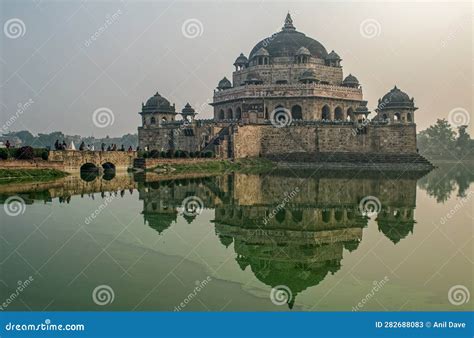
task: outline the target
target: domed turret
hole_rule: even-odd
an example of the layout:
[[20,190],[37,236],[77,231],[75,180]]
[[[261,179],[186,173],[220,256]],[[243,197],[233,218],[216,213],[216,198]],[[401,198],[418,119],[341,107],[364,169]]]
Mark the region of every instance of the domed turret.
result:
[[417,108],[414,103],[414,98],[410,98],[407,94],[395,86],[395,87],[382,97],[378,102],[378,106],[376,110],[378,114],[376,118],[377,120],[384,121],[402,123],[414,123],[414,118],[413,113]]
[[196,113],[194,108],[193,108],[188,102],[182,110],[181,114],[183,118],[183,120],[190,122],[191,122],[194,120]]
[[339,67],[340,65],[340,61],[342,60],[338,54],[333,50],[327,55],[326,59],[326,65],[334,67]]
[[262,84],[263,82],[259,75],[255,73],[249,73],[245,82],[245,84]]
[[161,126],[161,122],[174,121],[176,113],[175,108],[175,104],[171,105],[169,101],[156,92],[154,96],[150,97],[144,105],[142,102],[142,110],[140,113],[142,116],[142,124],[144,128],[155,126]]
[[152,113],[156,112],[165,113],[175,113],[175,104],[171,105],[169,101],[165,98],[161,96],[157,91],[154,96],[150,97],[147,101],[145,105],[142,105],[142,112],[148,112]]
[[248,60],[246,56],[242,53],[237,57],[237,58],[234,63],[235,68],[236,66],[236,71],[239,70],[243,69],[247,66],[248,62]]
[[359,82],[357,78],[351,74],[349,74],[343,81],[343,86],[355,88],[358,88],[359,86]]
[[231,84],[230,80],[228,80],[225,76],[223,79],[219,81],[217,88],[219,90],[224,90],[232,88],[232,84]]
[[299,78],[299,81],[302,83],[308,84],[310,83],[314,83],[318,81],[315,74],[313,70],[309,69],[307,70],[305,70]]

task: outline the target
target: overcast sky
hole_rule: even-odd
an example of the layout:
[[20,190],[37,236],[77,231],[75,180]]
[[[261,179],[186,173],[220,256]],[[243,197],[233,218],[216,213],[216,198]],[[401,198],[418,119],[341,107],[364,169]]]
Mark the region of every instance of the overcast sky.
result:
[[[188,102],[198,110],[200,118],[210,118],[212,110],[208,105],[218,81],[224,76],[231,78],[235,58],[242,52],[247,55],[257,42],[280,30],[288,9],[292,15],[296,29],[321,42],[329,52],[334,49],[342,58],[344,75],[351,73],[358,77],[371,110],[376,107],[378,99],[396,84],[414,98],[419,109],[414,115],[420,131],[440,118],[446,118],[454,108],[465,119],[465,111],[472,115],[473,84],[472,79],[473,58],[472,53],[472,3],[402,2],[284,2],[262,1],[251,2],[115,1],[17,1],[1,1],[0,18],[3,30],[0,34],[0,124],[14,120],[8,130],[29,130],[33,133],[57,131],[86,136],[115,136],[138,131],[140,105],[157,91],[175,103],[178,111]],[[93,120],[93,112],[104,107],[113,113],[113,122],[101,129]],[[32,102],[23,112],[17,113],[18,105]],[[188,30],[183,30],[185,23],[189,23]]]

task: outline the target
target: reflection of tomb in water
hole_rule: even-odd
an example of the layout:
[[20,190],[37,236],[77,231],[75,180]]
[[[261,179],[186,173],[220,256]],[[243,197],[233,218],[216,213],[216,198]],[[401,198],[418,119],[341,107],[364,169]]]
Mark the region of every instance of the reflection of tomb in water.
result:
[[[329,274],[334,274],[340,269],[344,251],[351,252],[357,249],[362,239],[363,228],[367,226],[369,218],[360,211],[360,203],[366,196],[373,196],[380,200],[381,208],[377,216],[371,217],[377,224],[378,229],[395,244],[413,231],[416,194],[416,177],[403,178],[387,176],[374,178],[373,175],[358,177],[331,174],[301,179],[297,177],[237,174],[206,178],[146,183],[139,188],[140,196],[144,204],[143,214],[146,222],[160,233],[174,222],[186,197],[196,196],[202,200],[205,208],[214,208],[215,230],[220,242],[227,248],[235,251],[237,263],[243,271],[249,267],[258,280],[271,287],[284,285],[292,291],[292,297],[288,302],[289,308],[293,307],[296,296],[307,288],[317,285]],[[187,221],[192,222],[194,218],[190,217]],[[281,206],[286,196],[285,204]]]
[[[339,270],[343,256],[343,247],[351,251],[356,249],[362,239],[362,228],[367,224],[367,220],[358,211],[357,207],[324,208],[310,207],[298,208],[293,205],[286,212],[285,218],[277,219],[270,219],[266,218],[271,209],[263,206],[240,206],[221,208],[216,208],[216,232],[222,244],[228,247],[233,242],[235,251],[237,255],[236,260],[243,271],[249,266],[256,278],[267,285],[274,287],[285,285],[291,290],[292,296],[288,302],[288,306],[292,308],[297,294],[312,286],[319,284],[329,273],[333,274]],[[323,215],[329,215],[327,221]]]

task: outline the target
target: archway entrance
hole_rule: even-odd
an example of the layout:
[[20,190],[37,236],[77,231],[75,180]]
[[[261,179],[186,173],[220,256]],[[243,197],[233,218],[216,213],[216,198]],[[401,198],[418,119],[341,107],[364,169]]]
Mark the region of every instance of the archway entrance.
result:
[[292,108],[291,113],[293,120],[302,120],[303,118],[302,114],[302,110],[301,106],[297,105],[294,105]]

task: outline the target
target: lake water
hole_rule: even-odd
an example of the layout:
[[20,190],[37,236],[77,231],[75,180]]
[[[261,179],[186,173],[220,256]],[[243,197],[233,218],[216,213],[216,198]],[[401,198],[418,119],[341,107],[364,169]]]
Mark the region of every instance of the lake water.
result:
[[129,174],[108,175],[104,178],[86,175],[69,177],[52,182],[0,185],[0,263],[0,305],[7,310],[124,310],[193,311],[297,311],[471,310],[473,305],[465,300],[473,285],[473,166],[462,163],[445,165],[425,175],[409,173],[380,173],[275,171],[263,174],[234,174],[173,180],[156,177],[134,177]]

